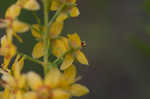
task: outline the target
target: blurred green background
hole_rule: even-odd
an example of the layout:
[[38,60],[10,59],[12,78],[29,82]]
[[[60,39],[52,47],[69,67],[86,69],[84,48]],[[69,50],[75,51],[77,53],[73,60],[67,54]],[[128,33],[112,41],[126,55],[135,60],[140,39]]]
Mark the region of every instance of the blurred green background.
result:
[[[78,5],[80,9],[81,13],[80,17],[74,19],[70,19],[65,22],[65,28],[63,33],[74,32],[78,32],[80,35],[82,40],[84,40],[87,42],[87,46],[84,50],[89,60],[90,67],[83,66],[77,65],[80,69],[79,73],[84,77],[80,82],[88,86],[91,91],[89,94],[78,99],[149,99],[150,97],[150,36],[150,0],[78,0]],[[25,53],[29,53],[32,49],[32,45],[37,42],[31,37],[31,33],[27,32],[21,36],[24,37],[24,43],[20,45],[19,50],[21,50]],[[7,7],[16,0],[0,0],[0,17],[4,17],[4,13]],[[26,66],[24,72],[34,69],[37,72],[41,74],[42,70],[39,65],[26,61]],[[34,23],[35,20],[33,19],[32,15],[25,11],[23,11],[23,16],[20,17],[20,19]],[[35,69],[39,67],[41,69]],[[43,14],[39,13],[41,16]]]

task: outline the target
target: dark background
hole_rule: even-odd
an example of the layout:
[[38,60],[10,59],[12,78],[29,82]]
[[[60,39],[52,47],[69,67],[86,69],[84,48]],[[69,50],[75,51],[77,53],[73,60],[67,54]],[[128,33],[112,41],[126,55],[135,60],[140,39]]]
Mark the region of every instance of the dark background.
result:
[[[85,40],[87,43],[87,48],[83,49],[89,59],[90,67],[82,66],[77,66],[80,67],[80,74],[84,77],[80,82],[88,86],[91,91],[89,94],[78,99],[149,99],[150,97],[150,36],[150,5],[149,0],[78,0],[78,5],[80,9],[81,13],[80,17],[74,19],[70,19],[65,22],[66,23],[65,28],[63,32],[65,33],[72,32],[78,32],[80,35],[82,40]],[[26,33],[21,36],[24,37],[24,43],[20,45],[19,49],[26,53],[30,53],[32,49],[32,45],[36,43],[30,33]],[[0,17],[4,17],[3,14],[7,7],[16,0],[0,0]],[[43,69],[35,69],[41,67],[36,64],[32,64],[31,62],[26,61],[25,68],[25,72],[28,70],[33,69],[40,73]],[[22,16],[22,20],[32,21],[34,24],[34,19],[31,15],[24,11],[23,13],[24,17]]]

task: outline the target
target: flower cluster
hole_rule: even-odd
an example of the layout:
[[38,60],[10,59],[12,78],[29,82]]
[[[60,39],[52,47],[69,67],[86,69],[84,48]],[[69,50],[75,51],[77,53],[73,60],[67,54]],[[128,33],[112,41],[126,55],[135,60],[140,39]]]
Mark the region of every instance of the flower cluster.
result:
[[[75,0],[41,0],[40,2],[36,0],[17,0],[16,3],[12,4],[6,11],[4,18],[0,18],[0,28],[4,28],[6,33],[4,35],[1,39],[0,50],[0,56],[3,56],[3,62],[1,65],[0,72],[2,75],[0,82],[0,86],[4,88],[0,93],[0,98],[3,99],[69,99],[73,96],[77,96],[77,97],[85,95],[89,92],[88,88],[76,82],[81,78],[77,74],[77,70],[75,65],[73,63],[77,60],[80,64],[88,65],[88,60],[84,54],[81,50],[85,45],[85,43],[81,41],[79,35],[76,33],[68,33],[66,37],[61,35],[64,25],[64,21],[68,18],[73,18],[79,16],[80,13]],[[19,33],[22,33],[30,31],[37,42],[33,47],[32,56],[24,54],[18,50],[16,45],[13,42],[13,38],[16,37],[20,43],[24,41],[19,35]],[[44,20],[43,24],[39,24],[38,22],[34,24],[28,24],[19,20],[19,16],[22,10],[22,9],[32,11],[37,11],[41,9],[42,4],[44,16],[43,20]],[[44,77],[42,77],[38,74],[32,71],[26,73],[22,73],[23,68],[25,59],[26,59],[39,64],[43,67],[44,72]],[[55,11],[55,15],[49,20],[49,15],[48,15],[50,11]],[[50,56],[54,58],[53,60],[50,60]]]

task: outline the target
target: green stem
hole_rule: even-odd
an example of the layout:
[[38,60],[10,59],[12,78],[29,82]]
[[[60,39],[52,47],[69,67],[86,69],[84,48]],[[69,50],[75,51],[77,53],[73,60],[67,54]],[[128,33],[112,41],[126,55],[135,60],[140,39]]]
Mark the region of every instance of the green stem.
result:
[[73,49],[69,49],[65,52],[53,62],[53,64],[57,64],[57,62],[60,62],[58,61],[62,60],[62,58],[64,58],[66,54],[73,52],[74,52],[81,49],[80,46],[79,48]]
[[71,51],[70,49],[65,52],[52,63],[55,64],[61,60],[62,60],[63,57]]
[[32,57],[20,52],[17,53],[20,54],[20,55],[25,57],[25,59],[27,59],[33,62],[43,65],[43,62],[39,60],[35,59],[32,58]]
[[44,74],[46,74],[48,70],[47,66],[48,68],[47,64],[48,66],[48,57],[49,43],[49,38],[48,34],[49,30],[47,29],[49,29],[48,24],[48,0],[43,0],[44,12],[44,26],[45,30],[43,38],[44,46],[44,51],[43,49],[44,53],[44,58],[43,56],[44,63],[43,68],[44,66]]
[[51,19],[48,24],[49,29],[51,25],[56,19],[60,14],[66,5],[66,3],[64,3],[56,12],[55,14]]

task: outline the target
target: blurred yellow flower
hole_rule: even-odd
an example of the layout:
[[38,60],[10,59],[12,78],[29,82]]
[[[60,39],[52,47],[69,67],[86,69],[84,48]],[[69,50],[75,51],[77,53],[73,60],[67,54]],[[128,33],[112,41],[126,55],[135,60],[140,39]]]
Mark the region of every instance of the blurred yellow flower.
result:
[[[81,96],[86,94],[90,91],[84,86],[79,84],[74,84],[76,75],[76,70],[75,66],[72,65],[72,66],[62,73],[56,68],[51,69],[47,74],[44,79],[43,82],[40,76],[33,72],[29,72],[27,75],[27,80],[29,85],[33,91],[26,93],[25,96],[26,97],[25,99],[43,99],[70,99],[71,96]],[[33,98],[30,98],[31,97]]]
[[23,56],[20,60],[20,56],[18,55],[15,60],[15,61],[12,66],[12,72],[6,72],[2,70],[1,69],[1,73],[4,75],[2,75],[2,79],[4,82],[3,87],[4,85],[5,89],[2,96],[3,98],[1,99],[12,99],[14,97],[16,99],[23,99],[23,94],[25,87],[25,83],[26,85],[25,80],[26,79],[25,75],[21,74],[21,71],[23,67],[24,63],[24,58]]
[[13,56],[15,56],[16,52],[16,48],[14,44],[12,42],[10,38],[5,35],[5,37],[4,35],[1,39],[1,42],[0,55],[4,56],[4,61],[3,65],[2,65],[4,69],[7,69],[10,62]]
[[[55,11],[59,9],[62,5],[66,3],[67,5],[63,10],[59,17],[59,19],[66,19],[68,15],[68,12],[71,17],[75,17],[79,16],[80,13],[78,8],[75,6],[76,2],[76,0],[52,0],[51,7],[50,5],[50,10]],[[65,18],[64,16],[65,14]]]
[[38,0],[18,0],[17,3],[19,6],[25,9],[35,11],[35,10],[39,10],[40,8],[40,6],[38,2],[36,1]]

